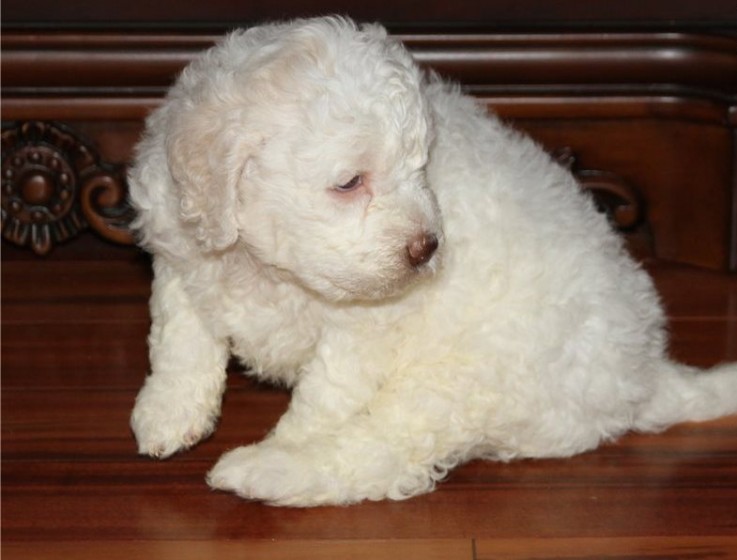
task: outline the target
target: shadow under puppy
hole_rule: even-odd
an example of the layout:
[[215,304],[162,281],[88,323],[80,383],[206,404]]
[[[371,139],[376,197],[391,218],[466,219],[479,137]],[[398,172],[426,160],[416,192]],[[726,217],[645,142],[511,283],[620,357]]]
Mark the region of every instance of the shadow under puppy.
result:
[[737,412],[737,369],[729,364],[703,374],[667,359],[664,315],[649,277],[627,255],[620,240],[570,175],[527,138],[509,129],[455,88],[421,72],[406,50],[379,26],[357,26],[347,19],[326,18],[263,26],[232,33],[186,68],[162,105],[149,119],[130,174],[131,199],[139,215],[135,224],[142,246],[154,255],[150,360],[152,370],[137,398],[131,422],[141,452],[161,459],[197,443],[212,432],[219,416],[229,356],[233,354],[251,366],[250,374],[294,388],[290,407],[266,440],[226,453],[207,476],[211,486],[272,504],[303,506],[405,498],[432,490],[451,468],[472,458],[564,457],[586,451],[629,430],[655,431],[684,420],[702,420]]

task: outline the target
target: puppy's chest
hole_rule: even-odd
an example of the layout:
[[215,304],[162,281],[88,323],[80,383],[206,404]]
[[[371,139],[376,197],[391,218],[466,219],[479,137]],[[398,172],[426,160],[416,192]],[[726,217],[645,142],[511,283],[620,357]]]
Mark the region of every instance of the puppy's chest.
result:
[[264,300],[252,295],[250,297],[230,298],[230,304],[222,312],[222,323],[226,336],[231,340],[231,351],[257,373],[280,378],[287,382],[312,355],[320,334],[319,322],[310,306],[293,298],[288,297]]

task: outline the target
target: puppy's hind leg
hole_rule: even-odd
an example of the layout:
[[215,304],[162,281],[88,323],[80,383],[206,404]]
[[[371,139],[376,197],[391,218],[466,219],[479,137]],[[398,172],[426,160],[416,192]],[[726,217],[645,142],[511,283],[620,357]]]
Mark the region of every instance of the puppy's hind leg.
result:
[[149,341],[151,371],[138,395],[131,418],[131,427],[136,437],[140,453],[158,458],[165,458],[180,450],[190,447],[211,434],[219,417],[226,376],[225,371],[228,355],[227,341],[217,339],[205,328],[176,276],[157,263],[151,303],[152,326]]
[[394,385],[384,387],[364,409],[341,424],[317,433],[302,441],[281,436],[278,431],[261,443],[236,449],[224,455],[208,475],[209,484],[218,489],[232,491],[245,498],[264,501],[273,505],[304,506],[353,503],[365,500],[402,499],[430,491],[449,469],[466,459],[483,438],[480,429],[475,429],[464,415],[463,403],[469,400],[458,394],[444,394],[434,391],[431,386],[417,387],[410,383]]

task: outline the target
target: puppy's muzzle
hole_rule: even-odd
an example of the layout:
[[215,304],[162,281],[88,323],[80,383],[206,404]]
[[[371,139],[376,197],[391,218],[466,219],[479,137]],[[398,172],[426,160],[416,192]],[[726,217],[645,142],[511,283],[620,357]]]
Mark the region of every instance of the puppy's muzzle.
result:
[[414,267],[418,267],[428,262],[438,247],[439,243],[437,237],[433,234],[427,233],[423,233],[409,242],[407,246],[407,254],[409,263]]

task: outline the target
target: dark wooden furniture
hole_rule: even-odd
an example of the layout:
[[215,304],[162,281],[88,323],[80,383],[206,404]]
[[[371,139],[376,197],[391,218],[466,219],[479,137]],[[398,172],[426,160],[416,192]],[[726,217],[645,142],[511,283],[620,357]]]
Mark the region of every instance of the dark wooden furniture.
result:
[[[638,255],[725,271],[737,268],[735,192],[735,126],[737,122],[737,10],[730,2],[669,3],[646,0],[637,8],[620,8],[614,21],[606,9],[583,2],[545,3],[528,0],[511,9],[496,2],[454,5],[431,1],[427,13],[413,14],[401,3],[388,9],[371,2],[354,10],[358,17],[388,21],[421,63],[460,83],[498,113],[532,135],[578,175],[584,187],[592,189]],[[234,2],[215,2],[201,13],[182,6],[176,24],[166,23],[160,2],[143,5],[131,24],[130,1],[109,3],[37,2],[60,29],[40,24],[38,12],[18,2],[6,7],[2,49],[3,184],[2,189],[3,237],[43,255],[87,227],[114,241],[127,243],[124,168],[145,119],[185,63],[219,37],[227,13],[242,21],[309,12],[310,3],[300,8],[285,0],[265,8]],[[313,1],[312,9],[331,12],[340,5]],[[195,26],[196,12],[206,20]]]

